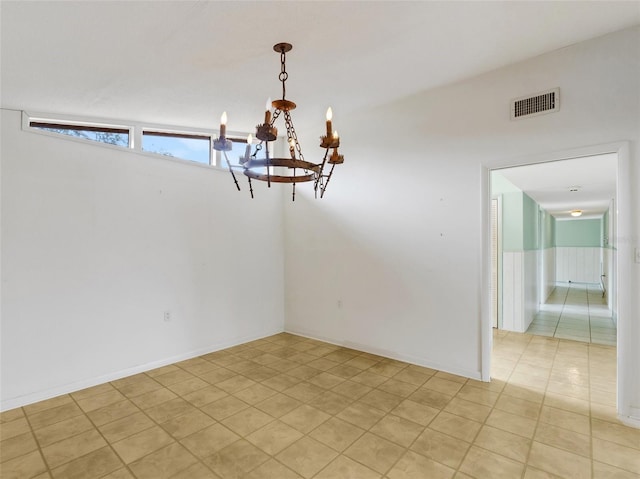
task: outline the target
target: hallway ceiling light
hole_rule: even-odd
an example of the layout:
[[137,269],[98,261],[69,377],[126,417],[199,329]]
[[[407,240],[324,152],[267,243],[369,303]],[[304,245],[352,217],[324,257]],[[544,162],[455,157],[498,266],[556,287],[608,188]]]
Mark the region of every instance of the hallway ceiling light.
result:
[[570,213],[572,217],[578,217],[582,215],[583,213],[583,211],[581,210],[572,210]]
[[[282,99],[267,101],[264,122],[256,126],[256,136],[260,141],[251,155],[251,139],[247,140],[247,147],[244,156],[239,157],[239,165],[231,165],[226,153],[232,149],[232,141],[226,138],[226,112],[222,115],[219,137],[214,140],[213,149],[223,153],[228,168],[239,191],[240,187],[233,170],[241,170],[248,179],[250,193],[253,199],[252,179],[266,182],[270,188],[272,182],[292,184],[292,200],[295,201],[295,187],[297,182],[313,182],[315,195],[323,197],[336,165],[343,163],[344,157],[337,152],[341,142],[337,133],[332,128],[332,109],[328,108],[326,118],[326,135],[320,137],[320,147],[325,149],[324,157],[320,163],[307,162],[304,158],[293,123],[290,112],[296,108],[296,103],[286,99],[286,81],[288,77],[286,70],[286,53],[293,49],[290,43],[279,43],[273,46],[274,51],[280,53],[281,69],[278,79],[282,82]],[[268,142],[276,140],[278,133],[274,123],[281,115],[284,119],[290,158],[270,158]],[[286,169],[287,175],[272,174],[272,167]],[[264,159],[258,159],[256,155],[264,149]],[[331,165],[327,175],[325,168]]]

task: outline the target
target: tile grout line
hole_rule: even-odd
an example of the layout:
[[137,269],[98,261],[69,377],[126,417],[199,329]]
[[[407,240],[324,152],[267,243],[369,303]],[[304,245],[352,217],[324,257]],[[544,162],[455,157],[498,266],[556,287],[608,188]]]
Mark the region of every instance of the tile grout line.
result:
[[561,312],[560,310],[560,314],[558,317],[558,321],[555,328],[553,336],[554,338],[558,339],[556,336],[558,327],[559,327],[562,316],[568,295],[569,289],[567,289],[562,305]]
[[[169,434],[174,441],[182,447],[189,451],[187,452],[197,459],[198,463],[200,463],[208,470],[215,474],[216,474],[204,461],[205,458],[210,457],[214,455],[220,451],[217,451],[207,456],[201,458],[195,454],[185,446],[181,442],[181,441],[166,431],[164,429],[161,425],[151,418],[150,418],[155,424]],[[184,399],[182,395],[176,393],[167,386],[163,385],[157,381],[160,384],[165,388],[170,390],[176,394],[178,398],[180,398],[187,402],[201,412],[206,415],[210,417],[215,423],[210,426],[206,427],[210,427],[216,424],[219,424],[232,432],[241,438],[235,441],[224,447],[232,446],[231,445],[236,443],[242,440],[246,440],[244,436],[241,436],[230,429],[220,421],[219,421],[208,414],[204,411],[202,411],[201,407],[198,407],[189,402],[188,400]],[[237,376],[242,376],[243,378],[250,379],[245,376],[241,373],[237,373],[234,371],[225,367],[226,366],[221,366],[217,369],[223,369],[228,370],[232,372]],[[182,370],[199,378],[200,376],[189,371],[180,366],[176,362],[175,366]],[[173,477],[177,475],[181,473],[193,466],[192,464],[179,471],[177,471],[170,476]],[[227,397],[231,396],[235,397],[233,393],[230,393],[222,389],[227,395],[219,399],[223,399]],[[236,357],[240,358],[241,361],[246,359],[236,354],[232,354]],[[152,452],[142,457],[147,457],[157,451],[152,451]],[[246,471],[247,473],[260,466],[260,464],[248,471]],[[215,400],[210,403],[208,403],[202,406],[203,407],[216,401]],[[185,414],[181,414],[175,417],[180,417]],[[253,407],[253,406],[249,404],[249,407]],[[192,434],[197,434],[197,431]],[[261,384],[260,383],[256,381],[257,384]],[[241,353],[244,349],[240,350]],[[233,416],[232,413],[229,417]],[[141,456],[138,460],[142,459]],[[198,358],[202,358],[199,355]],[[206,358],[205,361],[209,361]],[[211,360],[212,364],[215,364]],[[263,462],[269,461],[268,460]],[[195,358],[190,358],[193,359]],[[222,382],[225,380],[221,381]],[[176,384],[178,383],[173,383]],[[227,418],[222,418],[225,419]],[[188,437],[190,436],[185,436]]]
[[[79,404],[77,400],[70,394],[69,395],[71,399],[82,412],[82,413],[106,443],[110,449],[122,463],[125,469],[135,477],[134,473],[130,469],[128,464],[124,461],[113,447],[112,445],[103,434],[102,432]],[[69,463],[86,456],[96,451],[91,451],[91,452],[73,459],[72,460],[58,466],[59,467],[65,464],[69,464]],[[110,471],[102,475],[103,477],[108,474],[109,474],[115,471]],[[119,390],[109,382],[112,387],[119,392]],[[53,473],[50,474],[53,476]],[[136,407],[138,406],[134,404]]]
[[[40,442],[37,437],[28,415],[24,407],[21,407],[22,412],[26,421],[29,426],[30,432],[35,442],[39,453],[46,470],[50,477],[54,477],[53,476],[52,472],[42,450],[42,447],[40,446]],[[28,453],[22,455],[24,456],[30,453]]]
[[[118,388],[110,382],[111,386],[123,395],[127,401],[128,401],[132,404],[143,414],[151,421],[153,425],[140,431],[135,432],[124,437],[115,442],[118,442],[124,440],[142,432],[146,431],[150,429],[155,426],[159,427],[161,429],[170,436],[173,442],[174,443],[184,447],[180,441],[168,432],[154,419],[142,408],[135,403],[131,398],[120,392]],[[115,450],[112,446],[111,442],[107,441],[107,442],[116,455],[118,456],[123,463],[125,467],[131,474],[134,478],[137,477],[131,469],[129,465],[133,463],[151,455],[160,450],[169,446],[170,444],[163,446],[140,457],[128,464],[124,460]],[[157,383],[161,387],[157,389],[165,389],[170,391],[177,395],[178,398],[182,398],[184,400],[181,395],[177,394],[166,385],[157,380],[155,376],[149,376],[146,372],[142,372],[146,377]],[[212,470],[203,462],[203,459],[197,456],[187,449],[188,453],[191,455],[208,470]],[[174,476],[183,472],[190,467],[192,467],[193,463],[180,470],[171,475]],[[114,422],[131,416],[137,413],[133,413],[133,414],[120,418],[105,424],[109,424]],[[178,368],[191,374],[190,372],[177,365],[177,362],[172,364]],[[168,400],[163,402],[156,405],[157,406],[164,404],[172,400],[173,399]],[[132,397],[139,397],[147,393],[142,393]],[[219,422],[215,418],[214,421]],[[194,375],[198,378],[200,376]],[[181,414],[176,417],[182,416]],[[97,429],[99,428],[94,425]],[[107,440],[106,437],[103,439]],[[197,408],[198,410],[201,408]],[[90,421],[92,420],[88,418]]]
[[[471,449],[472,448],[477,437],[482,428],[480,428],[478,432],[474,437],[474,442],[471,443],[470,446],[464,454],[460,463],[456,469],[456,472],[460,472],[465,473],[460,469],[464,463]],[[483,423],[483,427],[486,423],[486,421],[494,410],[495,410],[495,406],[504,392],[504,386],[495,401],[491,407],[491,410]],[[521,478],[525,478],[524,477],[526,470],[527,464],[526,461],[523,465],[523,470],[521,474]],[[523,355],[526,348],[525,346],[520,354],[516,363],[517,366]],[[514,374],[516,367],[510,372],[509,379]],[[493,452],[495,451],[489,451],[499,455],[503,457],[508,457],[501,454]],[[527,347],[531,343],[532,337],[527,342]],[[510,383],[508,378],[505,382],[505,386]]]
[[[536,435],[540,424],[540,420],[542,415],[542,409],[546,401],[546,395],[548,388],[548,384],[551,376],[548,376],[546,384],[544,390],[543,397],[538,410],[538,414],[533,432],[531,438],[531,443],[530,443],[525,462],[525,467],[523,471],[522,478],[524,479],[527,469],[529,465],[529,461],[535,440]],[[553,366],[555,362],[557,355],[559,349],[560,341],[557,341],[555,349],[553,359],[550,370],[549,375],[550,375],[553,370]],[[566,297],[565,300],[566,303]]]

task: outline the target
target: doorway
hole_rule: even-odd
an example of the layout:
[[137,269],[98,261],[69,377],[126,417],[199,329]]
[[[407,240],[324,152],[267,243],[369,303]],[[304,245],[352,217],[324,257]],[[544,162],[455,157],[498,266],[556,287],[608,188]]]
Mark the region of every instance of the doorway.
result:
[[633,387],[636,378],[637,346],[635,342],[637,325],[628,319],[636,313],[633,286],[633,249],[625,238],[630,238],[633,233],[632,229],[634,208],[631,202],[631,159],[630,142],[623,141],[614,143],[578,148],[561,152],[540,154],[526,158],[495,160],[491,165],[482,167],[483,177],[482,188],[484,197],[482,214],[483,246],[482,265],[483,275],[482,296],[483,300],[481,346],[481,376],[484,381],[491,381],[491,357],[494,338],[491,317],[491,276],[490,205],[491,201],[490,174],[492,170],[521,165],[530,165],[611,153],[617,153],[616,198],[614,224],[615,239],[621,239],[618,247],[615,252],[615,270],[611,278],[615,283],[615,294],[611,298],[617,311],[616,322],[617,329],[616,392],[618,417],[623,423],[639,426],[640,411],[634,406]]
[[[616,298],[615,278],[616,264],[615,243],[610,239],[615,237],[615,200],[618,156],[615,152],[491,170],[491,323],[493,328],[615,346]],[[562,296],[562,304],[556,304]]]

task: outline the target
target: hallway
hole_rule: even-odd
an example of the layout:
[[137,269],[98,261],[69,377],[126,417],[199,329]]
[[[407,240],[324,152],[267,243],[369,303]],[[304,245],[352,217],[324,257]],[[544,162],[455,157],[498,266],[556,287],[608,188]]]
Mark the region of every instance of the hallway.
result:
[[555,288],[528,328],[527,333],[537,335],[605,345],[615,346],[617,331],[599,285],[595,284],[575,283],[557,283]]

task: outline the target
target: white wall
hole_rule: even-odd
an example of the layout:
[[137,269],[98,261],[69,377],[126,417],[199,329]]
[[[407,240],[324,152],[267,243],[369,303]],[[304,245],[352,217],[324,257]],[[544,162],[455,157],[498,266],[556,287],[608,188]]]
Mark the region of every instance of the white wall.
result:
[[[281,195],[258,190],[259,200],[251,200],[247,191],[237,192],[228,172],[130,152],[22,131],[20,112],[2,111],[2,359],[1,407],[6,409],[183,358],[282,331],[284,318],[282,208]],[[171,310],[172,321],[164,322],[164,310]]]
[[[630,184],[640,184],[638,135],[640,98],[639,29],[635,28],[575,45],[453,85],[429,91],[392,103],[333,120],[341,135],[345,161],[332,180],[324,201],[301,198],[285,208],[286,262],[286,330],[352,344],[478,378],[486,368],[481,361],[481,317],[486,311],[488,329],[489,298],[483,298],[485,249],[488,253],[488,176],[484,168],[511,166],[535,157],[548,158],[552,153],[625,140],[630,140]],[[620,209],[633,207],[632,230],[622,242],[629,275],[624,319],[620,305],[620,324],[626,323],[631,338],[623,341],[640,341],[638,293],[640,289],[639,265],[630,264],[628,251],[639,243],[640,227],[637,212],[640,190],[635,187]],[[559,112],[518,121],[509,120],[509,99],[560,86],[562,106]],[[622,413],[640,405],[640,381],[628,371],[623,377]],[[633,366],[640,365],[638,349],[621,347],[622,361]],[[317,140],[311,135],[303,140],[312,144]]]

